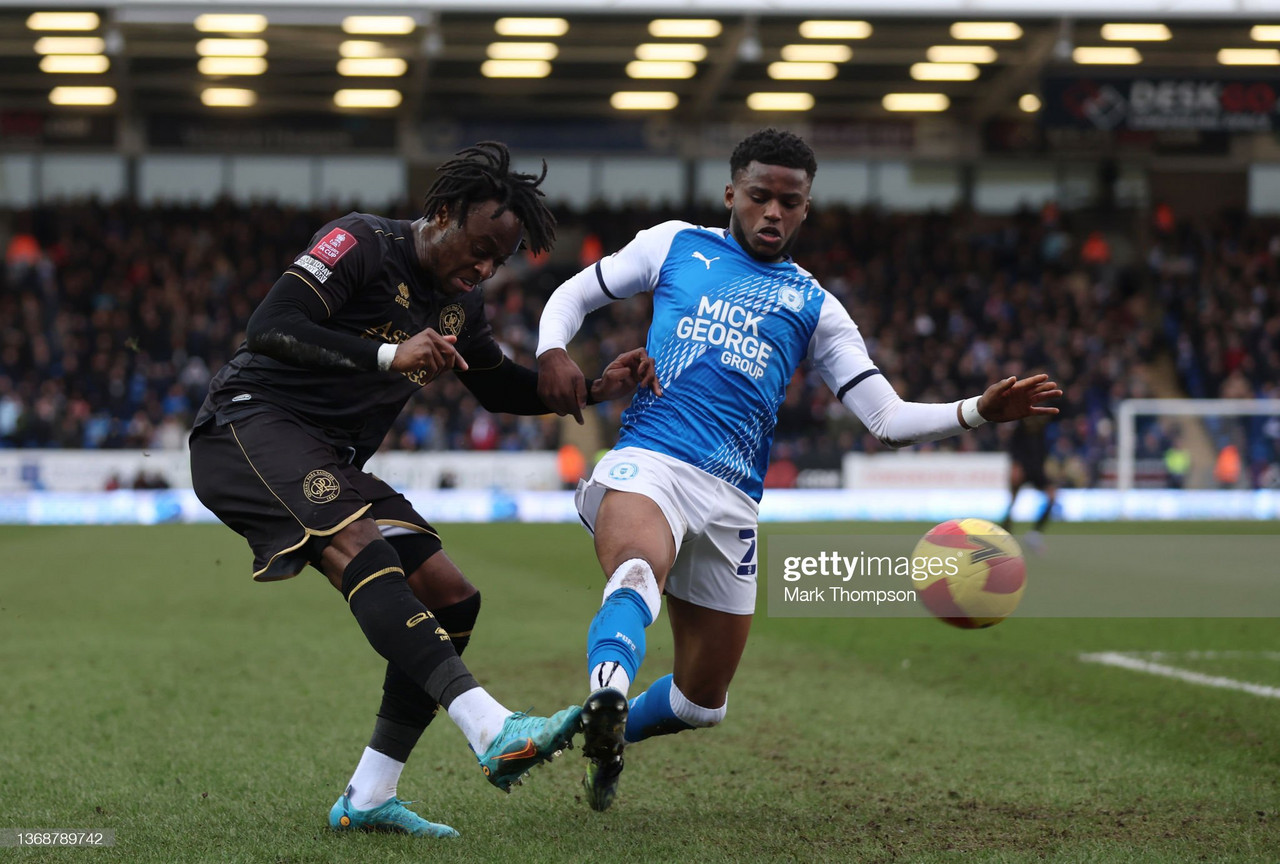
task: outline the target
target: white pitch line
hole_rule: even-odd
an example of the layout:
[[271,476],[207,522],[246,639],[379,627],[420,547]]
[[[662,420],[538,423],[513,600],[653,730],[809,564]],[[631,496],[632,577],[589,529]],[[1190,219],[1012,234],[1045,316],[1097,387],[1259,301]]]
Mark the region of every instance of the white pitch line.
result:
[[1077,658],[1083,662],[1103,664],[1180,680],[1190,683],[1225,689],[1237,690],[1263,697],[1280,699],[1280,688],[1242,681],[1225,677],[1208,675],[1189,670],[1139,659],[1116,652],[1100,652],[1102,653],[1082,654]]
[[1280,652],[1274,651],[1215,650],[1193,651],[1175,652],[1156,651],[1148,652],[1130,652],[1127,656],[1133,656],[1139,654],[1144,654],[1154,660],[1167,659],[1240,659],[1244,658],[1280,661]]

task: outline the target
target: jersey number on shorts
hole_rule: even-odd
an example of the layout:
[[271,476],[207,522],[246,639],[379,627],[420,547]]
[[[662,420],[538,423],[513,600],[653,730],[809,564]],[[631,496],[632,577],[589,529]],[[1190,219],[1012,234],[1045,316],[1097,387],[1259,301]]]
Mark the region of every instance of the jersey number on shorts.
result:
[[739,531],[740,539],[750,541],[748,550],[743,557],[738,567],[737,574],[747,576],[755,576],[758,568],[755,562],[756,548],[756,533],[755,529],[743,529]]

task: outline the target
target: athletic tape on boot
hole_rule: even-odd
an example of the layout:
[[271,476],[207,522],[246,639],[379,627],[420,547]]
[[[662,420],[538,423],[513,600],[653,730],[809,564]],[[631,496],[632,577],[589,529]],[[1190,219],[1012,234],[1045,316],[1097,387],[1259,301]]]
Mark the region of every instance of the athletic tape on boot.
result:
[[650,624],[657,619],[661,606],[661,594],[651,567],[644,559],[629,559],[621,564],[615,571],[606,584],[602,599],[606,601],[612,593],[625,588],[635,591],[644,601],[651,615]]

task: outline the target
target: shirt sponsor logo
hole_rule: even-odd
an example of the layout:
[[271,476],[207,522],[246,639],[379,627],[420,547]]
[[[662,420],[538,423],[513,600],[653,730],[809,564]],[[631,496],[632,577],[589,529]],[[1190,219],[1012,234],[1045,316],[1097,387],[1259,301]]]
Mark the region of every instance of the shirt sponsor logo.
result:
[[310,250],[310,254],[330,267],[334,265],[346,254],[358,245],[356,238],[347,230],[342,228],[335,228],[327,234]]
[[765,316],[740,305],[730,303],[722,298],[712,299],[704,295],[700,299],[696,316],[683,316],[676,324],[676,337],[698,343],[704,343],[721,349],[720,362],[733,368],[754,379],[763,378],[774,350],[773,346],[759,337],[759,327]]
[[320,261],[308,254],[299,257],[293,264],[311,273],[319,282],[324,283],[332,275],[332,271]]

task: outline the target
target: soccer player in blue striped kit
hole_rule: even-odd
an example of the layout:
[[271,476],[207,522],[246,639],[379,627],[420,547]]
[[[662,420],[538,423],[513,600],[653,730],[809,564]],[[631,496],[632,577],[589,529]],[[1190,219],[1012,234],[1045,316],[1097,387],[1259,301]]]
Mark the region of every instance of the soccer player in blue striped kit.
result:
[[[1058,412],[1042,403],[1062,394],[1047,375],[1003,379],[976,397],[945,405],[904,402],[869,359],[863,338],[843,306],[788,255],[809,210],[816,159],[806,142],[789,132],[765,128],[744,139],[733,152],[724,200],[731,214],[727,231],[672,220],[641,232],[626,247],[565,281],[549,299],[540,323],[539,394],[557,413],[579,415],[586,402],[586,381],[565,349],[588,313],[612,301],[652,291],[653,315],[647,342],[661,386],[637,392],[624,416],[618,443],[578,488],[576,503],[607,579],[602,605],[588,632],[589,696],[583,706],[584,755],[590,759],[584,783],[591,808],[605,811],[616,797],[624,746],[654,736],[718,724],[726,716],[728,688],[745,647],[756,599],[757,512],[778,408],[794,371],[807,358],[834,393],[883,443],[896,447],[948,437],[984,423]],[[665,592],[674,640],[674,668],[629,702],[627,696],[645,654],[645,630],[656,618]]]

